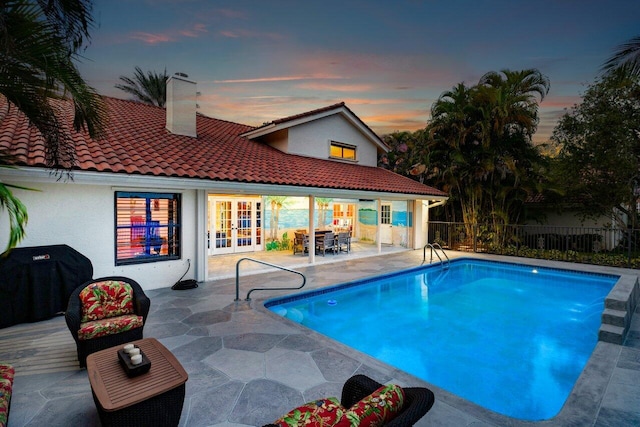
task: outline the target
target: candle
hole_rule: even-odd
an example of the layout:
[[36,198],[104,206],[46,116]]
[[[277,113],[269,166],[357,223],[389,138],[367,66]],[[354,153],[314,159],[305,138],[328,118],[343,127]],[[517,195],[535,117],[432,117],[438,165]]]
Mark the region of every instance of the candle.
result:
[[136,354],[131,357],[131,363],[135,365],[137,365],[141,363],[142,361],[142,355],[140,354]]
[[130,357],[141,354],[140,353],[140,349],[138,348],[131,348],[128,353]]
[[124,346],[124,350],[127,354],[128,353],[133,349],[136,347],[132,344],[127,344]]

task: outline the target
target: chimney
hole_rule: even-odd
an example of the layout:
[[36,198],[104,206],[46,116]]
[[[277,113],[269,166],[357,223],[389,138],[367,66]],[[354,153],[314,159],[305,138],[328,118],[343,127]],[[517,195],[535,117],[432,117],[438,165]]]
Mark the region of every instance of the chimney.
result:
[[196,126],[196,83],[185,78],[186,74],[170,76],[167,81],[166,96],[166,128],[174,134],[197,137]]

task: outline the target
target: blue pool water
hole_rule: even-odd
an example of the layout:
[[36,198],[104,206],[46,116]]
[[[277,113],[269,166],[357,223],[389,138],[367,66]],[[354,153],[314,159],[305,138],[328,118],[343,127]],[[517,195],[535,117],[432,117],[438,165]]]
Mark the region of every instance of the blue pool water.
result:
[[266,301],[265,306],[277,313],[482,406],[505,415],[526,420],[547,420],[559,412],[595,347],[605,298],[620,277],[614,276],[459,258],[451,262],[449,270],[433,265]]

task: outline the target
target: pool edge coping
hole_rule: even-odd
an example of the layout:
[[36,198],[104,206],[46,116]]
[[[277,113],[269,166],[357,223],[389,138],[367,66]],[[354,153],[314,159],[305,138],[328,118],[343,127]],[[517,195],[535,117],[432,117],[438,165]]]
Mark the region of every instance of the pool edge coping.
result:
[[[346,356],[368,360],[386,367],[389,371],[399,373],[404,381],[430,388],[436,393],[436,401],[445,404],[453,410],[474,418],[478,421],[491,423],[497,426],[507,425],[517,427],[565,426],[579,421],[583,425],[593,424],[598,416],[602,398],[622,350],[622,343],[604,341],[599,338],[593,351],[559,412],[552,418],[537,421],[523,420],[503,415],[483,407],[393,366],[279,315],[265,306],[266,301],[283,298],[281,297],[262,298],[251,301],[251,305],[256,309],[284,322],[305,334],[310,335],[321,341],[327,341],[339,348]],[[561,261],[546,260],[487,254],[465,254],[457,258],[483,259],[490,261],[531,266],[543,266],[547,268],[562,270],[572,270],[600,275],[615,275],[620,277],[605,299],[609,298],[617,304],[622,301],[629,310],[629,323],[633,314],[635,306],[640,300],[640,287],[639,272],[621,267],[602,266]],[[299,295],[322,288],[295,293]],[[403,269],[405,271],[423,267],[419,266]],[[336,284],[322,287],[335,289]],[[367,278],[361,278],[346,283],[360,281]],[[388,273],[391,275],[399,270]]]

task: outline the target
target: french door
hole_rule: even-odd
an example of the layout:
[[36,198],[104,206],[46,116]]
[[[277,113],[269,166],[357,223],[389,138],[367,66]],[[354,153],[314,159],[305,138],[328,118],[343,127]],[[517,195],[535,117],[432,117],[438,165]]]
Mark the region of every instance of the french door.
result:
[[225,198],[209,197],[209,254],[214,255],[232,253],[250,252],[262,249],[262,198]]

